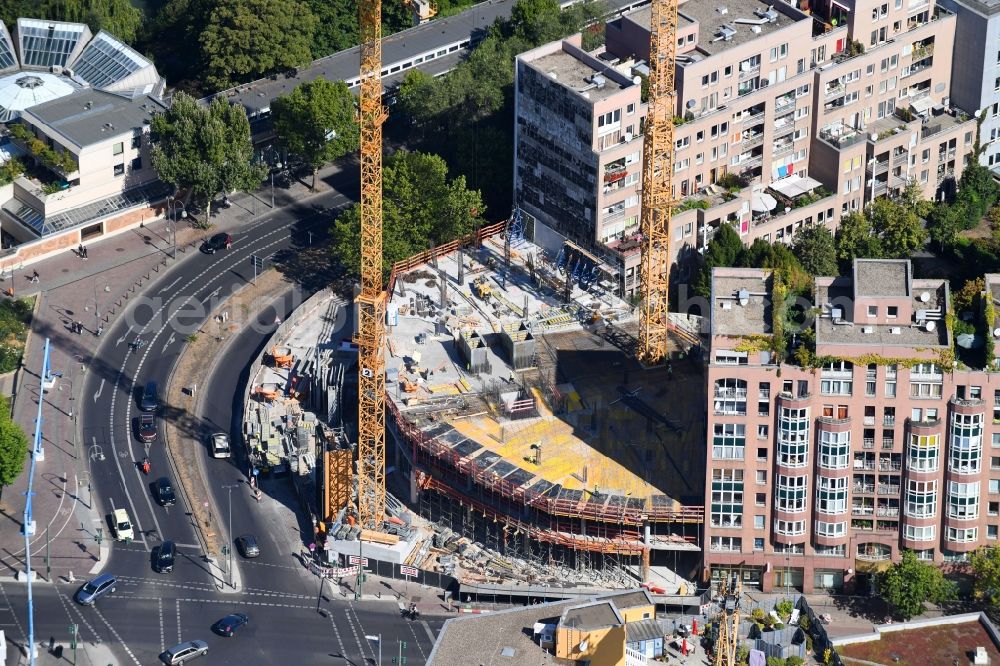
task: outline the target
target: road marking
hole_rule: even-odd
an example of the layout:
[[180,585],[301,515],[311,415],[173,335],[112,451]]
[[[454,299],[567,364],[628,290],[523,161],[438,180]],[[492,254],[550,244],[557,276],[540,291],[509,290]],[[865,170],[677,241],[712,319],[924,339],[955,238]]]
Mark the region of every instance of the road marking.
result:
[[359,648],[361,657],[366,660],[364,648],[360,639],[357,629],[353,623],[350,616],[350,607],[345,608],[345,615],[356,642]]
[[[27,643],[27,636],[22,625],[21,624],[17,614],[14,614],[14,620],[17,626],[21,636],[23,643]],[[7,605],[11,607],[11,603],[3,586],[0,584],[0,594],[2,594],[4,600]]]
[[427,634],[432,646],[435,642],[436,638],[427,621],[425,620],[421,620],[420,623],[424,628]]
[[[348,604],[347,610],[348,618],[352,612],[354,615],[354,620],[356,623],[361,635],[367,635],[360,619],[353,604]],[[371,644],[367,639],[363,642],[367,645],[369,651],[371,654],[373,659],[377,659],[374,649]],[[364,656],[364,652],[362,649],[362,656]]]
[[160,651],[161,653],[165,651],[165,630],[164,623],[162,599],[158,597],[157,602],[159,622],[160,638]]
[[[69,603],[65,595],[57,591],[57,596],[68,618],[75,623],[74,618],[74,612],[80,619],[81,624],[89,630],[94,639],[94,643],[98,645],[102,643],[102,639],[96,630],[75,605]],[[83,639],[82,632],[79,632],[80,639]]]
[[133,329],[133,328],[130,324],[128,331],[119,338],[116,342],[116,346],[118,346],[128,338],[131,333]]
[[161,355],[166,353],[167,347],[176,340],[176,336],[172,331],[170,335],[164,344],[161,350]]
[[346,658],[346,648],[341,636],[339,629],[333,618],[333,612],[327,612],[327,616],[330,622],[334,632],[337,641],[340,647],[340,654]]
[[[420,653],[422,658],[426,661],[427,657],[420,643],[420,639],[413,626],[413,622],[408,622],[409,629],[414,637],[415,641],[414,641]],[[421,620],[421,623],[427,631],[428,635],[430,635],[430,631],[425,622]],[[433,644],[433,636],[432,638],[432,646]]]
[[180,643],[184,640],[182,638],[181,625],[181,619],[180,606],[181,600],[177,598],[176,603],[176,610],[177,632],[177,642]]
[[98,389],[93,397],[95,404],[100,396],[101,396],[106,380],[102,378]]
[[171,284],[167,285],[160,290],[160,293],[167,291],[183,279],[184,275],[181,275],[173,282]]
[[95,604],[92,608],[93,611],[109,629],[114,637],[132,660],[137,666],[142,666],[141,662],[140,662],[130,648],[125,642],[122,637],[112,625],[108,621],[99,610]]

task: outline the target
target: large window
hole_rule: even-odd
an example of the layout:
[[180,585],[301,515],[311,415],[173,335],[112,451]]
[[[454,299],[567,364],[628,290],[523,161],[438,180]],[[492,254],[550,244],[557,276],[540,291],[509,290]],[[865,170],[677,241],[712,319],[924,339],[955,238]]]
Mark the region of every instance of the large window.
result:
[[949,449],[949,470],[961,474],[973,474],[981,471],[982,451],[983,414],[965,414],[953,413],[951,427],[951,439]]
[[742,540],[740,537],[728,536],[711,536],[711,550],[714,551],[741,552]]
[[847,509],[848,477],[833,478],[816,476],[817,490],[817,504],[816,509],[818,513],[829,514],[838,514],[845,513]]
[[715,414],[734,415],[746,415],[747,391],[747,382],[736,378],[725,378],[715,381],[714,408]]
[[844,380],[822,379],[821,382],[821,394],[826,395],[846,395],[848,396],[852,394],[852,380]]
[[775,533],[786,536],[796,536],[804,534],[805,530],[805,521],[797,521],[775,520]]
[[937,487],[937,481],[922,481],[908,480],[907,485],[905,514],[910,517],[921,518],[933,517],[936,513]]
[[743,487],[743,470],[737,469],[714,469],[712,475],[711,523],[713,527],[742,527]]
[[910,438],[909,446],[907,452],[907,467],[912,470],[926,472],[938,471],[940,454],[939,435],[919,435],[913,434]]
[[850,446],[850,432],[830,432],[820,430],[819,435],[819,467],[826,469],[847,469]]
[[840,537],[845,536],[847,522],[831,522],[815,521],[815,535],[827,537]]
[[969,528],[947,528],[947,540],[951,542],[966,543],[976,542],[979,530],[975,527]]
[[791,513],[804,512],[807,507],[807,476],[789,476],[778,474],[777,479],[776,509],[780,511]]
[[948,487],[948,517],[957,519],[968,520],[979,518],[979,482],[963,483],[951,481]]
[[808,452],[809,424],[808,408],[782,408],[779,417],[777,451],[779,464],[789,467],[803,467],[807,464]]
[[917,541],[934,541],[936,531],[934,525],[924,526],[920,526],[906,525],[904,528],[904,538],[908,540]]
[[745,447],[745,424],[715,424],[713,442],[713,459],[743,459]]

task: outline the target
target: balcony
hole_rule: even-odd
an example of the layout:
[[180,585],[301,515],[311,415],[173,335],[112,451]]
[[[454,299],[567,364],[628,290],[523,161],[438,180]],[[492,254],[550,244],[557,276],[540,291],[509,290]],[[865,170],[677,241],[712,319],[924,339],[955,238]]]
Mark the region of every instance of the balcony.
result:
[[899,495],[901,491],[901,485],[892,485],[878,484],[878,495]]
[[880,471],[888,472],[889,471],[901,471],[902,466],[900,462],[888,462],[880,461],[879,468]]
[[715,399],[735,399],[746,400],[748,393],[746,388],[715,388]]
[[872,460],[855,460],[853,469],[858,470],[875,470],[875,462]]
[[864,425],[874,425],[875,423],[875,416],[871,415],[865,415],[863,421]]
[[892,438],[883,438],[882,445],[882,449],[892,449],[895,444],[895,440]]
[[[891,548],[882,544],[872,544],[867,547],[859,546],[856,555],[857,559],[867,561],[886,561],[891,559]],[[880,549],[878,546],[882,546]]]
[[763,105],[759,105],[745,111],[743,115],[737,121],[741,123],[746,123],[757,120],[762,120],[765,113],[765,109]]
[[796,99],[794,93],[788,93],[775,99],[775,111],[776,113],[794,105]]
[[764,132],[760,132],[753,134],[749,134],[742,139],[741,146],[745,149],[752,148],[763,144],[765,136]]
[[738,80],[740,81],[744,81],[753,77],[760,73],[760,65],[750,66],[744,69],[741,62]]
[[871,175],[877,175],[882,173],[888,170],[890,164],[890,160],[888,158],[884,160],[875,160],[869,167],[867,172]]
[[879,507],[877,510],[877,516],[882,517],[892,517],[894,518],[899,516],[900,512],[898,507]]
[[863,516],[867,516],[874,515],[874,506],[856,505],[852,507],[852,515]]
[[853,492],[857,494],[875,494],[875,488],[874,484],[853,484]]
[[884,426],[894,426],[895,424],[895,416],[884,416],[883,423]]
[[904,166],[908,164],[909,160],[909,154],[906,152],[901,152],[901,153],[894,155],[892,161],[893,166]]
[[836,125],[822,129],[819,134],[820,138],[837,148],[842,150],[867,139],[867,134],[859,132],[854,129],[842,124],[836,124]]
[[875,445],[874,438],[865,438],[863,441],[863,449],[874,449]]
[[846,88],[843,84],[839,83],[833,86],[828,86],[824,92],[824,97],[828,99],[834,96],[842,94],[845,92]]

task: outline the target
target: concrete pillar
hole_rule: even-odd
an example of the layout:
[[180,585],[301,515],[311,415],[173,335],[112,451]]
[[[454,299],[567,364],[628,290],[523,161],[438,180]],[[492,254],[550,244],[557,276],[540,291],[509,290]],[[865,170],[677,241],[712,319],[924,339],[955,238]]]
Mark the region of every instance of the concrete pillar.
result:
[[650,548],[648,546],[643,548],[642,553],[641,574],[642,582],[648,582],[650,578]]

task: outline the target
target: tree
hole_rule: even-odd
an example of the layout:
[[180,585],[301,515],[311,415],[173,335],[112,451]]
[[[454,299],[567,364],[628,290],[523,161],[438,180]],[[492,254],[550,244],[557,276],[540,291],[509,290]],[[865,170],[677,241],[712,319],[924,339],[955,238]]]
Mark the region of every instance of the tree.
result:
[[723,266],[735,266],[744,251],[744,245],[742,240],[731,224],[722,224],[709,242],[705,251],[703,263],[693,286],[694,292],[709,299],[711,295],[711,274],[713,268]]
[[945,579],[940,569],[932,564],[920,561],[914,552],[905,549],[902,554],[902,560],[878,575],[878,587],[880,596],[887,602],[892,610],[905,621],[923,613],[925,601],[936,604],[952,599],[955,595],[955,585]]
[[310,9],[317,20],[317,26],[312,37],[311,50],[314,58],[320,58],[357,45],[359,40],[358,15],[357,3],[352,0],[307,0]]
[[988,611],[995,616],[1000,606],[1000,548],[986,546],[978,549],[971,554],[970,562],[975,581],[974,586],[974,594],[977,599],[985,603]]
[[855,258],[880,258],[884,256],[880,239],[874,233],[871,225],[866,217],[855,211],[843,218],[835,234],[837,258],[840,263],[842,274],[850,274]]
[[837,254],[833,235],[828,228],[822,225],[813,225],[802,229],[796,234],[792,248],[793,253],[798,259],[805,271],[814,276],[834,276],[838,274]]
[[199,38],[202,52],[207,84],[215,89],[224,89],[236,82],[252,80],[274,72],[306,64],[311,61],[311,46],[316,20],[306,5],[296,0],[219,0],[209,15],[208,22]]
[[22,472],[29,447],[28,437],[17,423],[11,418],[9,402],[6,397],[0,396],[0,493],[2,488],[12,484]]
[[872,230],[880,237],[883,255],[888,258],[907,258],[916,250],[923,248],[927,241],[927,232],[913,209],[887,197],[880,197],[871,202],[866,211],[866,215],[870,222]]
[[253,151],[248,120],[243,109],[216,98],[207,109],[182,92],[174,96],[173,105],[164,113],[153,116],[151,132],[158,137],[153,149],[153,165],[160,179],[179,188],[189,189],[193,196],[206,202],[206,223],[210,218],[212,200],[222,192],[256,189],[266,175],[266,167],[252,163]]
[[130,4],[129,0],[7,0],[0,3],[0,18],[10,27],[20,17],[28,17],[46,20],[53,20],[86,23],[94,33],[104,30],[129,43],[134,43],[143,21],[142,11]]
[[289,152],[302,158],[312,169],[312,182],[311,189],[315,189],[316,172],[320,166],[357,149],[359,144],[359,129],[356,117],[355,100],[346,84],[342,81],[332,82],[322,77],[299,85],[289,95],[276,98],[271,104],[273,125],[279,140]]
[[927,217],[927,228],[930,240],[935,244],[940,252],[948,251],[954,245],[958,232],[963,229],[963,221],[966,216],[964,204],[957,202],[953,204],[941,202],[931,210]]
[[[399,151],[387,160],[383,172],[383,270],[386,276],[395,262],[427,249],[430,244],[439,245],[471,232],[485,209],[479,192],[467,189],[465,178],[460,176],[449,181],[447,177],[447,165],[441,157],[426,153]],[[334,223],[332,249],[339,260],[356,275],[360,266],[360,207],[356,205],[340,215]]]

